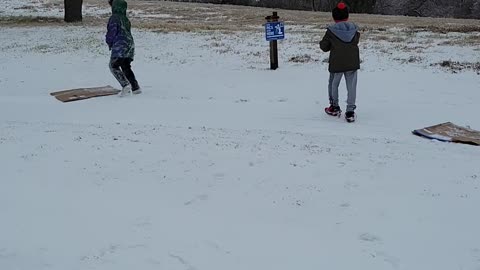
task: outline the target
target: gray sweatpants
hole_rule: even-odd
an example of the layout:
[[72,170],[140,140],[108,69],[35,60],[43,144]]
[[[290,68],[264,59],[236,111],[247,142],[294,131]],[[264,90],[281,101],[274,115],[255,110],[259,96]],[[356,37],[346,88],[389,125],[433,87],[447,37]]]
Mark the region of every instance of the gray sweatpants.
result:
[[339,100],[338,102],[339,96],[338,91],[339,85],[344,74],[345,75],[346,85],[348,95],[347,98],[347,107],[346,111],[354,111],[356,108],[355,102],[356,102],[357,75],[357,70],[340,73],[330,73],[329,83],[328,88],[329,99],[331,105],[338,106]]

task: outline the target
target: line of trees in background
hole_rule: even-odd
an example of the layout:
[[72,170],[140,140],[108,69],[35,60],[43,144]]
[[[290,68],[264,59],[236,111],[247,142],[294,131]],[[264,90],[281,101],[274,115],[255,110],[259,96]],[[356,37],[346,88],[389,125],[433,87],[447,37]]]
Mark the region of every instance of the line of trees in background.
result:
[[[394,15],[403,15],[425,17],[442,17],[469,18],[480,19],[480,0],[343,0],[351,9],[352,13],[364,13]],[[244,5],[274,8],[292,9],[322,11],[331,11],[334,6],[338,3],[338,0],[170,0],[168,1],[187,2],[193,2],[223,4]],[[82,8],[83,0],[64,0],[65,8],[65,16],[64,18],[66,22],[73,22],[82,21]]]
[[[480,0],[344,0],[349,6],[354,13],[366,13],[392,15],[403,15],[425,17],[442,17],[471,18],[480,19]],[[321,11],[330,11],[340,0],[169,0],[180,2],[196,2],[220,4],[246,5],[273,8]]]

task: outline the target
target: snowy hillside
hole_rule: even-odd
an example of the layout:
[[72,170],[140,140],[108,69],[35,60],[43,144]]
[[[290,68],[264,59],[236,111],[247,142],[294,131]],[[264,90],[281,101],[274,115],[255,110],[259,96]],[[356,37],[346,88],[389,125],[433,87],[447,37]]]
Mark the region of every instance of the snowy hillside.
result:
[[[108,9],[102,1],[86,0],[85,24],[67,25],[57,21],[42,22],[27,16],[62,17],[57,1],[38,0],[35,8],[27,8],[33,1],[9,0],[0,18],[0,270],[164,269],[168,270],[333,269],[480,270],[480,189],[480,147],[431,141],[411,135],[411,130],[449,121],[479,130],[480,75],[477,65],[480,61],[480,31],[441,32],[437,23],[392,17],[356,16],[367,25],[362,32],[362,68],[359,74],[357,122],[349,125],[343,118],[330,118],[322,111],[327,104],[327,56],[318,47],[329,14],[282,11],[288,19],[286,40],[279,43],[281,69],[269,71],[268,50],[261,24],[246,19],[233,30],[216,23],[241,9],[247,14],[269,14],[269,9],[157,2],[159,11],[151,11],[152,2],[132,1],[132,20],[137,52],[133,67],[144,93],[123,99],[113,96],[62,104],[48,94],[53,91],[107,85],[119,87],[108,69],[109,52],[104,39]],[[462,29],[464,23],[474,25],[475,21],[450,20],[440,27]],[[186,17],[187,10],[203,11],[205,22],[198,22],[200,15]],[[345,107],[346,89],[341,83],[341,105]],[[402,26],[389,20],[404,21]],[[186,20],[176,26],[174,20]],[[188,32],[183,26],[194,27]]]

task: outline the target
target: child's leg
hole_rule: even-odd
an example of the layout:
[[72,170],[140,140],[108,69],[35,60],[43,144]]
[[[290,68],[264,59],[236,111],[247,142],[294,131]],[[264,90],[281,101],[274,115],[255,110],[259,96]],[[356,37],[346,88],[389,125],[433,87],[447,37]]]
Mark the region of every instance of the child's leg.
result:
[[357,71],[348,71],[350,72],[345,72],[346,85],[348,94],[347,101],[347,112],[350,111],[354,111],[356,108],[356,98],[357,78]]
[[109,64],[110,70],[114,77],[115,77],[122,87],[122,88],[130,84],[124,73],[120,68],[124,60],[123,58],[112,58]]
[[132,90],[136,90],[139,89],[139,86],[134,74],[131,68],[131,65],[132,59],[127,58],[123,62],[121,66],[121,68],[125,76],[130,83],[132,87]]
[[338,106],[338,88],[343,75],[343,73],[330,73],[329,83],[328,86],[328,90],[330,105],[337,106]]

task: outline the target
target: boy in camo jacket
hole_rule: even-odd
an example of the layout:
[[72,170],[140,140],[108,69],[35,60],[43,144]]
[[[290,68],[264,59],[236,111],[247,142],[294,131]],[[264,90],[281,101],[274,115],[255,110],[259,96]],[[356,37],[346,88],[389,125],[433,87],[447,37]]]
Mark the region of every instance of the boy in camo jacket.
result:
[[135,48],[134,41],[131,31],[131,24],[126,14],[127,6],[127,2],[124,0],[108,0],[112,8],[112,14],[108,22],[107,28],[106,41],[111,51],[111,56],[109,66],[112,73],[122,87],[120,97],[130,93],[137,94],[142,92],[133,72],[131,68],[131,63],[134,58],[134,52]]

